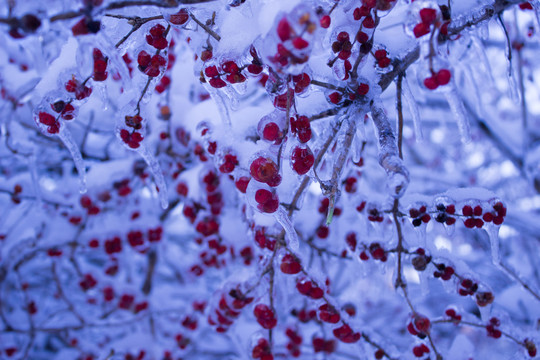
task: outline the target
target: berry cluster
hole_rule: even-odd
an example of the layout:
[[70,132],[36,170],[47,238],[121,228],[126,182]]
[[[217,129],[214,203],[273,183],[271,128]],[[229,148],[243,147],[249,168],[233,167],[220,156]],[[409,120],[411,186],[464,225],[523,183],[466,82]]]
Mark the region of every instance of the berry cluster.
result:
[[297,146],[292,150],[291,159],[291,165],[293,169],[297,174],[302,175],[306,174],[310,170],[314,163],[315,159],[313,154],[311,150],[308,146],[301,147]]
[[425,87],[430,90],[434,90],[441,86],[447,85],[450,81],[452,76],[450,71],[446,69],[442,69],[437,72],[431,69],[430,72],[431,72],[431,76],[427,78],[425,78],[423,82]]
[[277,36],[280,41],[277,45],[275,54],[270,57],[270,61],[283,67],[290,65],[303,64],[309,59],[307,53],[310,47],[310,42],[304,38],[304,36],[313,34],[316,28],[316,23],[312,22],[309,12],[301,15],[296,23],[301,30],[298,33],[291,24],[290,20],[286,17],[281,18],[277,24],[276,29]]
[[494,317],[489,320],[489,324],[487,326],[486,324],[487,335],[490,337],[497,339],[501,337],[502,333],[498,328],[500,325],[500,321],[498,318]]
[[263,339],[265,338],[260,338],[257,343],[257,345],[253,348],[252,352],[252,356],[254,359],[267,360],[272,360],[275,358],[272,354],[270,345],[268,341],[269,340]]
[[337,344],[334,339],[326,340],[324,338],[318,337],[313,337],[312,342],[313,348],[315,353],[323,352],[324,353],[330,354],[332,353],[336,350]]
[[361,337],[361,334],[358,332],[354,332],[348,324],[343,324],[342,326],[335,329],[333,331],[334,336],[339,340],[345,343],[354,343],[358,341]]
[[156,54],[152,56],[144,50],[138,53],[137,61],[138,65],[138,69],[146,75],[150,77],[155,77],[159,76],[161,72],[167,63],[167,61],[162,55]]
[[288,254],[284,255],[281,261],[280,268],[283,273],[288,274],[295,274],[299,273],[302,269],[302,267],[298,258],[291,254]]
[[319,307],[319,310],[318,315],[320,320],[327,323],[334,324],[338,323],[341,319],[341,317],[337,310],[331,305],[326,303]]
[[65,85],[65,87],[66,91],[70,93],[74,93],[77,100],[82,100],[90,96],[92,92],[92,89],[86,86],[86,80],[82,83],[75,78],[75,76],[72,76],[72,79],[68,80]]
[[289,338],[289,342],[287,344],[287,349],[290,353],[292,357],[299,357],[301,354],[300,345],[302,344],[303,340],[302,336],[298,334],[299,333],[291,328],[287,328],[285,333],[288,338]]
[[417,39],[431,32],[431,26],[436,24],[438,15],[437,10],[432,8],[422,8],[419,12],[421,22],[416,25],[413,30],[414,35]]
[[296,135],[298,139],[301,143],[305,143],[309,141],[312,136],[312,132],[309,119],[309,117],[296,115],[296,116],[290,118],[290,124],[291,132]]
[[426,317],[420,314],[416,313],[412,316],[411,320],[407,326],[409,333],[422,339],[426,337],[429,332],[431,324],[430,320]]
[[412,208],[409,210],[409,214],[412,219],[412,223],[414,227],[418,227],[419,226],[423,223],[427,223],[431,220],[431,216],[430,215],[426,213],[427,209],[425,205],[422,205],[420,208],[416,209],[417,208]]
[[306,279],[302,279],[297,282],[296,287],[300,294],[307,296],[313,299],[319,299],[323,297],[324,295],[324,290],[319,287],[315,285],[310,281]]
[[255,316],[258,323],[265,329],[270,329],[274,328],[277,324],[277,319],[275,318],[275,314],[273,310],[269,306],[265,304],[259,304],[255,306],[255,307],[253,312]]
[[93,68],[93,80],[98,82],[105,81],[108,75],[107,72],[107,63],[108,59],[102,53],[98,48],[93,48],[93,59],[94,63]]
[[168,44],[166,37],[167,34],[164,26],[160,24],[157,24],[150,29],[149,34],[146,35],[146,42],[153,47],[159,50],[163,50],[163,49],[167,48]]
[[428,354],[430,351],[430,350],[425,344],[421,344],[416,346],[415,346],[412,351],[415,356],[419,358],[424,356],[424,354]]
[[258,189],[255,193],[255,200],[257,204],[257,209],[265,213],[273,213],[278,210],[279,204],[279,199],[277,193],[273,190],[262,189]]
[[234,320],[238,318],[241,314],[240,310],[242,309],[252,302],[254,298],[246,296],[243,292],[238,289],[231,289],[227,295],[223,294],[221,296],[217,308],[210,312],[207,319],[208,323],[213,326],[216,326],[216,332],[223,333],[228,330],[229,326],[233,324]]
[[383,49],[379,49],[374,52],[374,56],[376,61],[377,61],[377,66],[382,69],[387,68],[391,65],[391,60],[388,56],[388,54],[387,50]]

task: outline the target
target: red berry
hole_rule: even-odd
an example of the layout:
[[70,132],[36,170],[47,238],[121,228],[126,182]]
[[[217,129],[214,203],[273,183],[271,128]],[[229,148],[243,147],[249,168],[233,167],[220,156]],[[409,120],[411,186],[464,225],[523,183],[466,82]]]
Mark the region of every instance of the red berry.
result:
[[320,26],[325,29],[329,27],[331,23],[331,19],[329,15],[324,15],[320,20]]
[[437,16],[437,12],[436,9],[428,8],[422,8],[419,13],[422,23],[428,25],[433,24],[436,20]]
[[427,89],[432,90],[434,90],[439,86],[437,80],[435,76],[431,76],[431,77],[424,79],[424,85]]
[[439,70],[436,76],[436,80],[439,86],[440,85],[445,85],[449,83],[451,78],[451,73],[449,70],[445,69],[440,69],[442,70]]
[[282,259],[280,266],[281,271],[286,274],[295,274],[299,273],[302,269],[301,265],[297,258],[290,254],[286,254]]
[[418,38],[430,33],[430,24],[420,23],[413,28],[413,32],[415,37]]
[[175,14],[171,15],[169,20],[172,24],[177,25],[182,25],[186,23],[189,19],[189,15],[186,9],[181,9]]
[[277,33],[281,41],[285,41],[290,39],[291,34],[291,30],[292,30],[288,21],[284,16],[279,22],[277,26]]

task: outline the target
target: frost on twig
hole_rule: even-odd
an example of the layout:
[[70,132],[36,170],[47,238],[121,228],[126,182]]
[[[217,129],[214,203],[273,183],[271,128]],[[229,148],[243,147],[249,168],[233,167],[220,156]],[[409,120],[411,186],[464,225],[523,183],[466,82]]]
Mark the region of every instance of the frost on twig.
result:
[[379,163],[387,173],[388,177],[388,184],[390,191],[390,195],[395,198],[400,198],[405,192],[409,183],[409,173],[402,160],[400,159],[395,136],[392,130],[387,116],[383,108],[379,104],[374,103],[371,108],[373,122],[376,128],[379,144]]

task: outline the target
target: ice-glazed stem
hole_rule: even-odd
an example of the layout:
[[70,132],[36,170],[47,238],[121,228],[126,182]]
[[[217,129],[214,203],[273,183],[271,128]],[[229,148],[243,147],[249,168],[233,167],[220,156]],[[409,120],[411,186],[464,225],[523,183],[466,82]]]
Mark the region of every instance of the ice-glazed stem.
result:
[[373,122],[377,131],[379,146],[379,163],[386,172],[389,180],[389,187],[391,191],[391,196],[395,198],[400,198],[405,192],[409,183],[409,173],[399,156],[396,139],[387,116],[383,108],[375,101],[371,108]]
[[297,234],[295,229],[286,211],[281,207],[274,214],[276,219],[284,229],[286,234],[287,244],[292,251],[297,251],[299,247],[299,242]]
[[166,182],[159,164],[156,157],[151,154],[148,150],[144,144],[136,150],[143,158],[149,167],[152,174],[157,187],[158,194],[160,201],[161,206],[163,209],[167,209],[169,204],[168,201],[168,195]]
[[79,178],[79,183],[80,193],[86,193],[87,189],[86,182],[86,172],[83,158],[80,151],[78,146],[75,142],[72,136],[70,131],[66,128],[62,127],[58,135],[58,136],[71,154],[75,166],[78,172]]
[[423,141],[423,133],[421,125],[421,120],[419,110],[415,99],[409,86],[408,81],[405,76],[402,83],[403,97],[408,107],[413,121],[415,137],[417,142]]
[[462,100],[453,82],[447,85],[451,87],[449,91],[444,94],[448,103],[453,114],[456,119],[459,130],[461,136],[461,140],[463,143],[467,143],[471,141],[470,134],[470,128],[466,110]]

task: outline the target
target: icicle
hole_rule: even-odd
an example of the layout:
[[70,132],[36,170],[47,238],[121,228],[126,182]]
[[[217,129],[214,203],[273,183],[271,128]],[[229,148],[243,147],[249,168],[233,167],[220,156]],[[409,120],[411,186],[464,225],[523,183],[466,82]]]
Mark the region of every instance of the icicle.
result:
[[491,250],[492,260],[493,264],[497,266],[498,265],[500,264],[499,238],[498,234],[500,228],[494,225],[488,224],[486,230],[488,234],[491,246]]
[[277,221],[278,221],[285,231],[289,246],[292,251],[297,251],[299,247],[299,242],[297,234],[295,229],[292,223],[285,210],[281,206],[274,214]]
[[484,322],[489,322],[489,320],[492,316],[492,312],[491,310],[492,306],[490,305],[488,306],[482,306],[484,307],[479,306],[477,307],[479,311],[481,316],[481,320]]
[[449,91],[445,93],[445,96],[455,118],[456,118],[461,137],[461,141],[464,143],[470,142],[470,133],[469,122],[467,118],[466,110],[457,90],[453,82],[451,82]]
[[480,60],[480,64],[482,65],[484,72],[483,76],[487,76],[489,82],[489,86],[495,89],[495,80],[494,80],[487,54],[486,53],[485,48],[482,43],[481,40],[474,36],[472,38],[472,43],[476,51],[477,55],[474,60]]
[[79,149],[72,136],[70,131],[63,126],[62,126],[58,135],[58,136],[64,144],[70,153],[72,157],[79,176],[79,185],[81,194],[86,193],[87,189],[86,184],[86,173],[85,168],[84,161],[81,154]]
[[210,86],[206,86],[206,88],[212,98],[216,104],[218,108],[220,115],[221,113],[222,120],[226,125],[230,127],[232,126],[229,109],[227,105],[227,101],[224,100],[225,95],[218,90]]
[[38,202],[38,206],[41,210],[42,206],[42,196],[41,189],[39,183],[39,179],[37,169],[37,160],[36,156],[35,151],[29,156],[28,160],[28,164],[30,171],[31,178],[36,196],[37,202]]
[[509,87],[509,91],[510,97],[514,103],[519,104],[520,102],[520,96],[518,90],[518,86],[514,75],[512,61],[512,51],[508,33],[502,18],[501,17],[499,23],[504,33],[506,39],[505,54],[506,61],[507,65],[507,74]]
[[419,111],[417,105],[416,101],[408,83],[406,76],[402,82],[403,97],[408,107],[413,121],[415,137],[417,142],[421,142],[423,139],[423,133],[421,125],[421,120]]
[[473,70],[471,65],[464,65],[463,68],[465,76],[469,81],[474,90],[474,93],[476,97],[476,101],[474,101],[477,114],[481,116],[481,117],[485,117],[485,113],[481,95],[478,85],[477,80],[476,82],[473,74],[474,70]]
[[425,270],[423,271],[419,271],[417,272],[419,277],[419,284],[422,297],[426,297],[429,295],[430,291],[429,282],[431,277],[431,273],[429,271]]
[[149,167],[151,172],[153,176],[158,190],[158,194],[160,201],[161,207],[164,209],[168,208],[168,195],[166,182],[161,169],[159,163],[155,157],[150,153],[144,144],[136,150],[143,158]]

